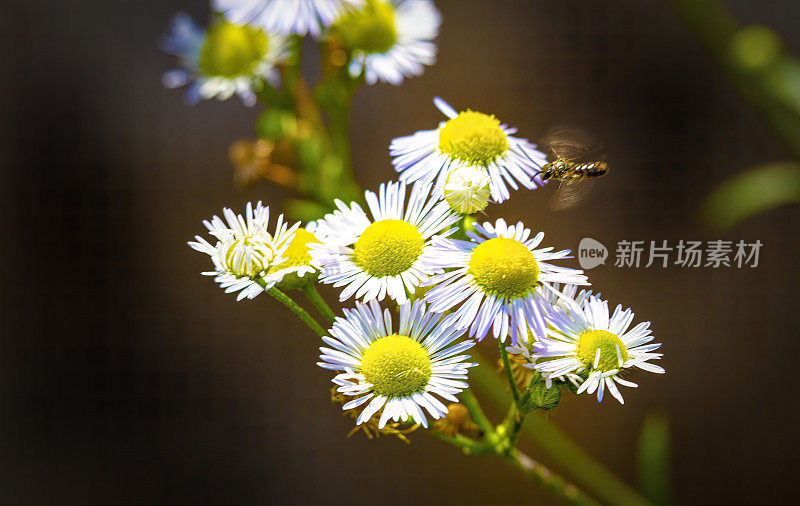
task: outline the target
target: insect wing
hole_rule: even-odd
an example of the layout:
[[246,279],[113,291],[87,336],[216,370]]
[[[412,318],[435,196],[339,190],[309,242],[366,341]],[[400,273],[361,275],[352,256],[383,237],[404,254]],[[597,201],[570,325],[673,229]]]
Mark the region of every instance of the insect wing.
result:
[[550,204],[551,209],[556,210],[563,210],[575,206],[585,199],[589,194],[594,183],[593,179],[570,179],[560,181],[559,186],[552,198]]
[[544,140],[544,144],[550,152],[551,157],[556,158],[562,158],[568,160],[581,161],[599,157],[602,151],[602,145],[596,141],[587,133],[581,130],[563,127],[557,127],[549,130],[546,135]]

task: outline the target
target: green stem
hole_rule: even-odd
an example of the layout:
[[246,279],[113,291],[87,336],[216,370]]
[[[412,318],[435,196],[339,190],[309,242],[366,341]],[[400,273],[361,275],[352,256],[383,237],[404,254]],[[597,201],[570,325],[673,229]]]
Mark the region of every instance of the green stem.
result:
[[502,447],[506,453],[514,452],[519,439],[526,415],[521,412],[517,403],[511,403],[507,414],[502,423],[496,428],[497,432],[503,436]]
[[599,504],[574,485],[568,482],[563,478],[521,452],[514,450],[504,453],[498,453],[490,443],[471,439],[460,434],[450,436],[437,432],[430,432],[437,438],[460,449],[466,455],[473,456],[494,455],[522,473],[531,481],[543,487],[556,497],[565,503],[584,506]]
[[288,65],[284,70],[282,78],[284,86],[290,93],[294,102],[294,106],[297,117],[308,121],[314,130],[321,133],[325,133],[325,127],[322,115],[301,72],[302,58],[302,38],[298,36],[292,36],[290,39],[290,48],[289,52],[291,65]]
[[485,443],[471,439],[460,434],[453,436],[449,436],[439,432],[433,432],[432,430],[431,434],[445,442],[446,442],[461,449],[464,454],[472,456],[476,456],[486,454],[492,452],[492,448]]
[[345,169],[350,170],[351,162],[350,139],[350,119],[351,111],[350,102],[345,103],[339,103],[327,108],[332,146],[333,151],[341,157]]
[[[509,409],[509,411],[502,425],[504,427],[504,431],[508,436],[509,444],[510,448],[515,448],[519,439],[523,423],[527,415],[520,409],[520,402],[512,403]],[[541,380],[540,374],[537,371],[526,386],[529,391],[537,382]]]
[[302,47],[302,37],[295,35],[288,37],[288,44],[287,55],[281,68],[282,72],[281,79],[283,86],[292,91],[301,75],[301,68],[303,56]]
[[545,466],[535,461],[523,453],[517,450],[513,450],[508,456],[502,459],[512,467],[522,472],[530,480],[544,487],[553,495],[565,503],[583,506],[594,505],[599,504],[574,485],[568,482],[562,477],[554,473]]
[[[594,458],[588,454],[552,423],[539,416],[530,416],[527,423],[521,427],[520,432],[524,435],[563,469],[569,470],[570,474],[587,492],[607,504],[644,505],[651,504],[638,493],[608,470]],[[492,373],[493,367],[489,361],[474,349],[469,354],[481,364],[470,371],[470,381],[480,389],[497,407],[502,409],[507,404],[504,383],[497,375]]]
[[472,419],[485,435],[491,434],[495,431],[493,426],[484,413],[473,393],[470,389],[466,389],[461,392],[460,397],[461,402],[467,409]]
[[514,405],[516,406],[519,402],[519,393],[513,375],[507,350],[506,349],[505,343],[498,339],[499,349],[503,364],[504,369],[511,393],[514,399]]
[[302,288],[304,292],[309,299],[322,314],[332,323],[336,320],[336,316],[334,312],[321,296],[313,283],[307,283]]
[[361,201],[362,191],[356,183],[352,169],[351,154],[350,125],[351,106],[354,95],[360,84],[360,80],[354,80],[349,75],[346,65],[334,64],[334,55],[341,52],[329,42],[320,42],[321,61],[323,69],[323,80],[317,84],[313,95],[316,103],[327,117],[326,135],[329,143],[319,165],[316,169],[316,177],[313,192],[320,203],[328,205],[335,199]]
[[[280,302],[296,315],[301,320],[313,331],[319,336],[323,337],[327,335],[327,331],[314,320],[306,311],[287,295],[275,287],[266,290],[266,293]],[[266,284],[262,279],[258,279],[256,282],[261,286],[266,289]]]
[[336,189],[335,197],[342,199],[360,200],[361,191],[355,181],[352,169],[352,163],[350,139],[350,124],[352,95],[348,95],[337,101],[324,107],[328,117],[328,124],[331,143],[331,151],[335,156],[338,163],[329,165],[328,173],[324,175],[323,184],[327,184],[331,187]]

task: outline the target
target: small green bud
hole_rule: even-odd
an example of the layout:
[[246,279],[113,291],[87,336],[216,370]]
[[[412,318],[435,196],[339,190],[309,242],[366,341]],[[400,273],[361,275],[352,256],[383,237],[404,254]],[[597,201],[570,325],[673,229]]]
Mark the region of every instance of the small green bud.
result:
[[520,411],[525,414],[529,413],[537,409],[548,410],[556,408],[560,402],[561,396],[561,391],[557,384],[548,389],[544,380],[540,379],[524,392],[520,399],[519,406]]
[[471,231],[475,232],[475,230],[473,226],[473,224],[477,223],[479,221],[477,219],[471,216],[465,216],[462,222],[462,226],[465,231]]

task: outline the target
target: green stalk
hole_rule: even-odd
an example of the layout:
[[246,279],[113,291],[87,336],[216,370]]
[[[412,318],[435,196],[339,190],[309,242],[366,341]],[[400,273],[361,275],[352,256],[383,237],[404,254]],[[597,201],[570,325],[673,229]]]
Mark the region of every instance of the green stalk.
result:
[[334,312],[318,292],[314,283],[307,283],[301,288],[309,299],[322,314],[332,323],[336,320],[336,316]]
[[495,431],[493,426],[484,413],[480,405],[471,390],[469,388],[461,391],[460,398],[461,402],[467,409],[472,419],[485,435],[491,434]]
[[[323,337],[327,335],[327,331],[314,320],[306,311],[287,295],[275,287],[273,287],[266,290],[266,293],[280,302],[291,311],[313,331],[319,336]],[[266,284],[263,279],[257,279],[256,281],[261,287],[266,289]]]
[[499,349],[504,369],[511,393],[514,399],[514,406],[518,405],[519,401],[519,393],[513,375],[507,350],[504,342],[498,339]]
[[504,430],[504,433],[507,434],[508,447],[510,452],[516,451],[516,446],[518,443],[523,425],[526,416],[520,412],[517,405],[512,405],[502,425]]
[[[570,475],[591,495],[608,504],[621,504],[633,506],[650,504],[646,499],[608,470],[594,458],[588,454],[552,423],[541,417],[530,416],[527,424],[521,426],[521,433],[525,436],[564,470],[568,470]],[[494,368],[490,362],[473,348],[470,356],[481,364],[470,371],[470,380],[474,385],[478,386],[494,405],[501,409],[508,403],[503,381],[492,372]]]
[[512,467],[522,472],[529,480],[542,486],[555,497],[567,504],[571,504],[583,506],[598,505],[599,503],[572,484],[568,482],[562,477],[552,472],[545,466],[535,461],[523,453],[515,449],[506,457],[503,460]]
[[336,163],[329,163],[324,169],[321,180],[322,184],[326,184],[336,192],[331,196],[345,200],[360,200],[361,191],[355,181],[352,169],[352,161],[350,141],[350,126],[352,95],[349,94],[336,100],[332,104],[322,105],[328,117],[328,125],[331,144],[331,151],[335,158]]
[[350,120],[352,100],[362,80],[351,78],[347,70],[347,65],[334,65],[333,56],[339,50],[323,40],[320,45],[323,73],[323,80],[316,85],[313,96],[318,107],[323,110],[327,118],[327,133],[329,141],[328,152],[317,169],[318,183],[317,193],[323,204],[328,204],[335,199],[361,201],[361,189],[356,183],[352,169],[350,131]]
[[285,88],[289,90],[294,102],[296,117],[307,120],[314,130],[324,134],[325,126],[321,113],[301,72],[302,58],[302,38],[297,36],[290,37],[290,60],[292,64],[286,67],[282,77]]
[[[527,479],[543,487],[550,493],[564,503],[585,506],[598,504],[595,500],[560,476],[516,449],[499,451],[497,445],[492,444],[492,440],[497,438],[487,433],[483,441],[477,441],[460,434],[449,436],[441,433],[431,431],[433,435],[439,439],[460,449],[465,455],[474,456],[492,455],[499,458],[513,468],[523,473]],[[482,413],[479,406],[478,410]]]
[[474,456],[483,455],[492,452],[492,448],[484,442],[474,440],[457,433],[455,436],[449,436],[439,432],[432,431],[431,434],[443,441],[456,447],[462,450],[463,453],[467,455]]
[[344,170],[351,170],[350,126],[351,112],[351,103],[352,97],[348,97],[347,103],[336,103],[326,109],[329,117],[329,126],[332,146],[332,150],[341,158]]

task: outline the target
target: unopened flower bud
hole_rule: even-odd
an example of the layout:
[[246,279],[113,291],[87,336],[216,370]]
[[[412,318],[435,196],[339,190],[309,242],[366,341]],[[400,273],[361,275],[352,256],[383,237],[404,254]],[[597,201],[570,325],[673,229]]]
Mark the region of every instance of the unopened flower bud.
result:
[[490,178],[485,170],[477,167],[464,166],[452,170],[448,176],[444,186],[444,197],[452,209],[461,214],[471,214],[485,209],[488,204],[490,196]]

